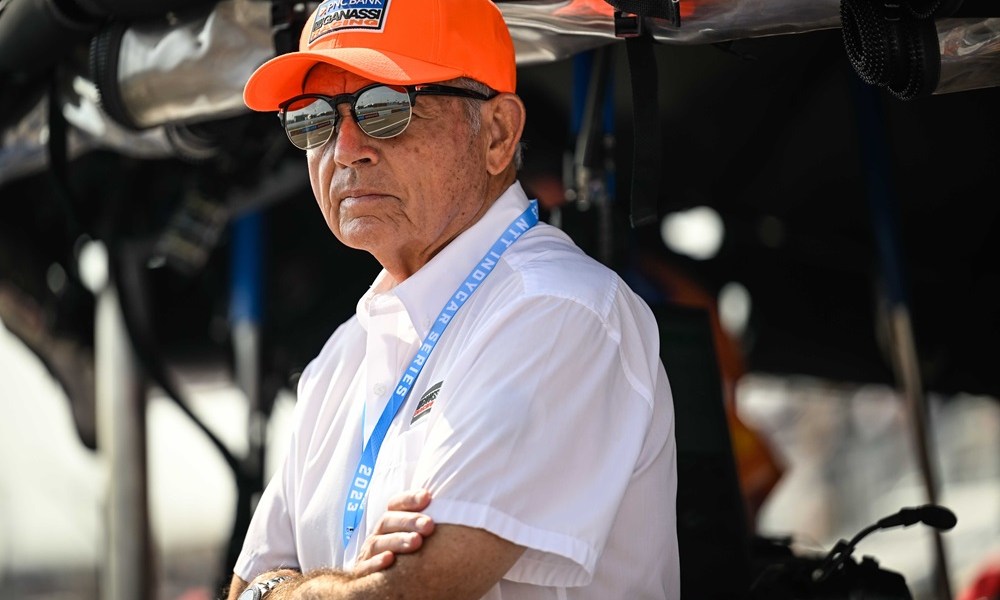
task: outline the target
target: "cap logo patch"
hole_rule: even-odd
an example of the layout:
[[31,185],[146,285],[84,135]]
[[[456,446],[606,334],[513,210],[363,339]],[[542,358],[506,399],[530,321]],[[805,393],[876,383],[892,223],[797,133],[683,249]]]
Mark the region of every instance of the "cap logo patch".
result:
[[316,11],[309,38],[309,44],[327,35],[341,31],[363,31],[382,32],[385,22],[385,17],[388,11],[390,0],[326,0],[319,5]]
[[423,395],[418,403],[410,423],[411,425],[415,423],[420,419],[430,412],[439,393],[443,382],[438,382],[430,387]]

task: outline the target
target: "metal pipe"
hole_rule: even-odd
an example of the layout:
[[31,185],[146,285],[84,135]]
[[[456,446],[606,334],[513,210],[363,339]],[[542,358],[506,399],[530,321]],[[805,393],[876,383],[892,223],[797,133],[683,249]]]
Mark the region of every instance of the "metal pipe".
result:
[[[935,453],[932,446],[928,407],[923,388],[910,312],[906,304],[898,304],[890,308],[887,315],[891,332],[895,378],[902,389],[919,469],[924,485],[926,503],[938,504],[940,484],[931,458]],[[950,581],[944,545],[940,530],[932,527],[935,584],[940,598],[952,598]]]
[[[862,155],[868,188],[867,192],[880,268],[885,290],[886,307],[882,314],[891,333],[891,359],[896,381],[906,403],[906,411],[919,470],[928,504],[937,504],[939,485],[932,459],[933,453],[929,432],[928,414],[909,309],[909,304],[898,225],[894,188],[890,179],[889,154],[880,103],[876,89],[854,78],[854,88]],[[940,532],[935,528],[932,533],[934,544],[934,571],[939,598],[952,598],[946,555]]]
[[100,589],[102,600],[154,599],[148,515],[145,410],[145,389],[128,335],[117,289],[108,276],[109,269],[107,252],[99,242],[91,242],[81,254],[81,273],[96,296],[95,333],[96,408],[97,416],[97,448],[107,471],[106,517],[107,537]]

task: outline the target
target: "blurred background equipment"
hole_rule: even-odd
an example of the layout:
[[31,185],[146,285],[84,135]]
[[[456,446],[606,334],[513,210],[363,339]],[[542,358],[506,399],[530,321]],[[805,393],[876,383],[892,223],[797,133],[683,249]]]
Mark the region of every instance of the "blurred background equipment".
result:
[[[876,560],[867,556],[858,563],[851,558],[854,548],[867,535],[878,530],[921,523],[938,530],[949,530],[958,523],[955,515],[949,509],[936,505],[926,505],[903,509],[865,528],[849,541],[841,540],[823,557],[794,556],[788,551],[785,560],[772,560],[765,565],[751,586],[752,598],[780,600],[834,598],[902,600],[910,600],[912,596],[902,575],[881,568]],[[784,550],[779,543],[773,543],[768,550],[779,555]],[[761,556],[767,556],[767,552],[761,552]]]

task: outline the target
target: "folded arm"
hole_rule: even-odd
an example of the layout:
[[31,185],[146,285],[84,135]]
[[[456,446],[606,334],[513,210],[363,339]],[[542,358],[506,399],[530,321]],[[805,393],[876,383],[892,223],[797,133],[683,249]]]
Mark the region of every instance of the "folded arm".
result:
[[[436,526],[430,518],[420,512],[429,505],[431,498],[427,490],[412,490],[396,494],[362,547],[352,574],[328,569],[302,574],[287,569],[260,574],[254,581],[265,581],[279,575],[290,577],[268,593],[267,600],[293,600],[373,598],[479,598],[503,576],[523,553],[524,549],[481,529],[455,525]],[[228,596],[228,600],[236,600],[249,583],[234,574]]]
[[[266,600],[336,600],[405,598],[411,600],[450,598],[475,600],[482,597],[513,565],[525,549],[484,530],[456,525],[437,525],[434,535],[425,539],[419,551],[411,554],[398,555],[390,568],[363,576],[326,570],[297,575],[275,587]],[[247,583],[235,575],[228,600],[235,600]],[[276,573],[267,573],[259,579],[271,578]]]

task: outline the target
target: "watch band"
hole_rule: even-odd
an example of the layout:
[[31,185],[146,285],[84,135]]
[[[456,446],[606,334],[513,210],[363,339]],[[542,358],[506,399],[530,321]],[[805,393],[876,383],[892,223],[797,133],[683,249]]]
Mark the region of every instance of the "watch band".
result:
[[276,586],[290,577],[286,576],[277,576],[268,580],[254,584],[246,589],[238,598],[238,600],[261,600]]
[[286,576],[277,576],[264,582],[258,584],[259,589],[262,586],[260,598],[262,599],[276,586],[289,578]]

